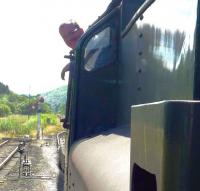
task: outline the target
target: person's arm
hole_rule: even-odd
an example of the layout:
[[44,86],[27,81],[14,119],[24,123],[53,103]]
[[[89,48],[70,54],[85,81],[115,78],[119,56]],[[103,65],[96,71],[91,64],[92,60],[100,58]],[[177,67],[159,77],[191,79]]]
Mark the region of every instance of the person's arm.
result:
[[65,73],[69,71],[70,71],[70,63],[66,64],[68,65],[65,65],[61,72],[61,79],[64,80],[65,80]]
[[74,73],[74,69],[75,61],[72,61],[66,65],[65,66],[62,70],[61,73],[61,79],[64,80],[65,80],[65,73],[67,72],[71,72],[73,77]]

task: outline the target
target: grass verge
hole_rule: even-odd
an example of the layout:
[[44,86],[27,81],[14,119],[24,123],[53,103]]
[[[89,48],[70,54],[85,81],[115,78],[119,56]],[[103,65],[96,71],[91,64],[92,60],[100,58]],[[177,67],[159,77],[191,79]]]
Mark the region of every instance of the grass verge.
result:
[[[29,135],[34,138],[35,137],[36,137],[37,130],[38,118],[36,115],[31,116],[17,115],[11,115],[11,116],[0,118],[0,138],[9,137],[11,138],[16,137],[21,137],[25,135]],[[43,133],[46,137],[46,135],[54,134],[58,132],[63,130],[59,121],[59,118],[54,114],[42,114],[40,115],[41,121],[41,128],[43,129]]]

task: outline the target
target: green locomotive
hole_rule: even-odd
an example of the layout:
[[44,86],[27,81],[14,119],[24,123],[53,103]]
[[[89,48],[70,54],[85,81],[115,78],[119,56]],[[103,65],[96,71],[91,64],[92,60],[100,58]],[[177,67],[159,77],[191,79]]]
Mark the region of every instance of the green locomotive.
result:
[[67,182],[66,190],[81,191],[194,191],[200,190],[199,180],[200,176],[200,102],[193,100],[199,100],[200,96],[200,42],[200,24],[200,0],[123,0],[121,4],[105,14],[93,24],[89,28],[79,41],[75,51],[76,64],[74,68],[74,73],[70,81],[71,90],[68,96],[67,124],[69,129],[68,160],[65,178]]

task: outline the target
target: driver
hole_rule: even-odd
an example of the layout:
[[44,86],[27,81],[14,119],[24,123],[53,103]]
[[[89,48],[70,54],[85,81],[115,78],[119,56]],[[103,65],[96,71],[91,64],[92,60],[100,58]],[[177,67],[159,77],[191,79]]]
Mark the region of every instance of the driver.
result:
[[[75,48],[78,41],[84,32],[82,28],[81,29],[77,23],[63,23],[65,24],[61,24],[59,28],[59,32],[60,34],[67,46],[73,49]],[[71,70],[75,61],[72,59],[70,59],[70,61],[62,70],[61,75],[61,77],[64,81],[65,77],[65,74],[66,72]],[[71,51],[71,54],[73,54],[73,51]]]
[[[72,23],[67,23],[61,24],[59,28],[59,32],[67,46],[73,49],[75,49],[77,43],[80,38],[83,34],[84,32],[82,28],[81,29],[77,23],[74,23],[70,22]],[[106,10],[98,19],[98,20],[93,23],[93,24],[100,20],[103,17],[108,14],[116,7],[120,5],[122,0],[112,0],[110,4],[108,6]],[[73,70],[73,66],[75,61],[72,59],[70,59],[70,62],[62,69],[61,76],[61,77],[64,81],[65,77],[65,73],[68,71],[69,71]]]

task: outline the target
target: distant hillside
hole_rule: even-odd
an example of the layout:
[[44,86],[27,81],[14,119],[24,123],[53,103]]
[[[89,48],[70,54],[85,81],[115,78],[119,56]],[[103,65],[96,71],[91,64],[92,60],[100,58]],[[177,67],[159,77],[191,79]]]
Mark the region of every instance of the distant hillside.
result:
[[[12,114],[21,114],[25,115],[34,114],[37,112],[37,96],[35,96],[19,95],[11,91],[8,86],[0,82],[0,117],[3,117]],[[52,111],[49,105],[50,104],[44,103],[46,104],[42,104],[41,108],[41,112],[44,113],[51,113]]]
[[44,98],[46,103],[50,104],[52,108],[52,110],[56,113],[60,113],[64,114],[65,109],[65,105],[67,97],[67,86],[64,86],[60,87],[54,90],[41,94]]
[[11,93],[8,86],[3,84],[3,83],[0,82],[0,94],[6,94]]

